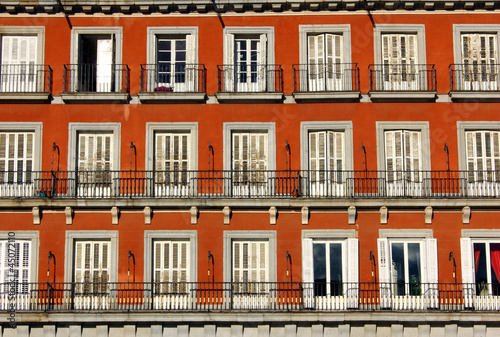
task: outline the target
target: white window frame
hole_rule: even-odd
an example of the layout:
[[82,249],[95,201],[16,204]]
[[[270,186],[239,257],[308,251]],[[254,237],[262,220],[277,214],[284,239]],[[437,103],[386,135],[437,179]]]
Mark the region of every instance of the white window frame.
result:
[[[378,253],[378,271],[380,287],[381,307],[385,308],[400,309],[416,309],[439,308],[438,265],[437,241],[433,236],[433,231],[430,229],[406,229],[402,230],[390,229],[380,229],[377,241]],[[389,264],[392,260],[390,246],[392,242],[420,242],[421,259],[420,263],[421,275],[421,279],[420,283],[422,288],[420,296],[403,295],[401,296],[393,294],[392,285],[391,269]],[[401,300],[394,300],[396,298]]]
[[467,146],[466,131],[493,131],[500,132],[500,122],[496,121],[457,121],[457,128],[458,144],[457,142],[458,150],[459,170],[465,172],[460,177],[461,181],[467,184],[467,193],[472,196],[500,196],[500,184],[495,181],[491,182],[478,182],[468,183],[468,174],[466,173],[468,170],[466,147]]
[[[193,49],[194,55],[188,55],[189,50],[186,50],[186,64],[198,64],[198,27],[195,26],[191,27],[171,26],[173,27],[147,27],[147,65],[157,65],[157,42],[158,38],[177,38],[180,36],[192,36],[193,40]],[[201,80],[198,78],[198,69],[191,69],[191,74],[195,76],[193,78],[194,82],[189,85],[195,87],[190,88],[188,84],[188,74],[186,74],[186,79],[185,88],[179,92],[196,91],[196,83]],[[153,73],[148,70],[147,75],[148,73],[147,83],[157,83],[154,76],[152,80],[149,74]],[[174,93],[179,91],[174,88]],[[186,73],[189,71],[186,68]]]
[[44,40],[45,32],[45,26],[0,26],[0,45],[2,40],[1,38],[6,35],[13,36],[36,36],[37,40],[36,64],[44,64],[44,55],[45,45],[44,47],[45,39]]
[[477,294],[476,288],[473,243],[483,243],[500,242],[500,230],[496,229],[462,229],[460,242],[461,246],[461,267],[464,297],[464,306],[469,309],[472,308],[476,310],[500,310],[500,296],[492,295],[490,289],[489,294],[485,295]]
[[68,160],[68,171],[76,171],[77,167],[77,161],[79,149],[77,148],[78,142],[78,137],[80,133],[105,133],[112,134],[113,143],[111,163],[112,162],[112,171],[120,171],[120,147],[121,127],[121,123],[69,123]]
[[260,35],[265,34],[267,37],[267,49],[266,47],[267,55],[267,64],[274,64],[275,60],[275,55],[274,48],[275,44],[274,39],[274,27],[271,26],[267,27],[225,27],[223,32],[224,36],[224,64],[228,64],[228,60],[230,59],[227,54],[228,50],[233,50],[233,47],[229,47],[227,44],[235,41],[228,36],[230,35],[236,36],[239,35]]
[[118,282],[118,231],[94,230],[83,231],[67,230],[65,237],[65,249],[64,272],[64,280],[66,283],[70,283],[74,282],[75,264],[75,242],[80,241],[106,241],[110,242],[110,247],[109,252],[110,256],[109,277],[109,282]]
[[[348,308],[357,308],[359,303],[359,245],[355,230],[302,230],[302,282],[304,282],[304,303],[307,308],[313,308],[321,310],[342,310]],[[314,285],[313,245],[315,242],[324,243],[342,243],[343,281],[343,295],[339,296],[334,296],[330,295],[326,296],[314,296]],[[344,300],[338,300],[339,297],[346,299]]]
[[122,54],[123,32],[123,27],[73,27],[71,31],[71,47],[70,56],[71,64],[78,64],[79,50],[79,39],[80,35],[111,35],[115,37],[115,41],[114,64],[122,64]]
[[421,24],[377,24],[374,29],[374,58],[375,64],[383,64],[382,45],[382,35],[387,33],[392,34],[416,34],[417,38],[417,50],[418,54],[417,59],[419,64],[426,64],[426,55],[425,32],[425,25]]

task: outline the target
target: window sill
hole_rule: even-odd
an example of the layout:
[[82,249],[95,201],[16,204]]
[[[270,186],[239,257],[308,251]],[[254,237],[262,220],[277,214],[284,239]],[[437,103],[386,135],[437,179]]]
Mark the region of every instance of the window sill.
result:
[[50,101],[51,95],[45,92],[28,92],[30,93],[22,92],[5,92],[0,94],[0,103],[47,103]]
[[206,93],[204,92],[149,92],[145,92],[137,94],[141,102],[142,103],[204,103],[206,99]]
[[76,92],[72,93],[61,93],[62,100],[66,103],[94,104],[111,103],[128,103],[130,98],[129,93],[101,92],[91,92],[85,93]]
[[465,101],[469,102],[473,101],[486,102],[500,102],[500,91],[450,91],[449,95],[452,101],[456,102]]
[[433,102],[436,100],[437,94],[435,91],[370,91],[369,94],[371,101],[376,102]]
[[294,99],[298,102],[324,102],[347,101],[359,101],[360,97],[360,91],[325,91],[323,92],[294,92],[293,95]]
[[218,101],[222,103],[226,102],[231,103],[283,103],[284,96],[282,92],[219,92],[215,94]]

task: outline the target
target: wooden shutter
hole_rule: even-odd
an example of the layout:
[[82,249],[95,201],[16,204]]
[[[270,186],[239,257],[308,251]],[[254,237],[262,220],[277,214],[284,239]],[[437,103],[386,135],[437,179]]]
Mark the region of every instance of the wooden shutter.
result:
[[403,170],[403,132],[398,130],[399,131],[385,131],[385,144],[386,152],[385,150],[386,160],[386,169],[388,173],[388,178],[389,182],[395,182],[393,181],[401,179],[401,175]]
[[421,131],[396,130],[394,131],[385,131],[386,163],[386,170],[390,172],[415,171],[421,170]]
[[[187,182],[187,172],[190,168],[190,133],[157,133],[155,141],[155,169],[158,173],[158,177],[164,177],[158,181],[160,182]],[[180,171],[183,173],[178,173]]]
[[304,290],[304,307],[309,309],[314,308],[315,301],[314,300],[314,273],[313,244],[313,240],[309,238],[304,238],[302,241],[302,279]]
[[268,144],[268,137],[267,133],[233,133],[233,171],[263,171],[267,170]]
[[112,78],[113,74],[113,70],[112,69],[114,61],[114,42],[113,36],[109,39],[97,39],[97,52],[96,81],[96,92],[110,92],[112,89],[111,85],[113,80]]
[[110,253],[110,243],[103,241],[77,241],[75,244],[75,273],[74,278],[76,283],[86,283],[90,282],[97,283],[104,283],[109,281]]
[[[466,141],[466,146],[467,168],[469,172],[469,181],[481,180],[486,179],[492,181],[491,175],[500,169],[500,132],[496,131],[465,131]],[[496,177],[497,180],[500,177]]]
[[154,241],[154,254],[153,258],[154,264],[153,274],[154,282],[190,282],[190,270],[189,241]]
[[[15,239],[14,245],[10,244],[10,258],[9,255],[9,242],[6,240],[0,240],[0,282],[8,283],[9,281],[13,279],[17,280],[17,283],[28,283],[31,279],[31,255],[30,257],[31,249],[31,241],[27,240],[19,240]],[[18,291],[26,292],[27,287],[23,286]],[[14,251],[14,257],[12,257],[12,251]],[[14,274],[13,274],[10,270],[14,270]],[[9,259],[15,258],[9,261]]]
[[268,282],[269,278],[268,263],[269,259],[268,246],[268,241],[233,241],[233,282]]
[[474,267],[473,258],[473,249],[472,240],[469,238],[460,238],[461,256],[461,265],[462,283],[464,302],[464,306],[469,309],[474,307],[475,287]]
[[[325,34],[325,50],[327,73],[327,78],[331,80],[334,79],[341,79],[342,75],[341,62],[342,64],[342,44],[343,36],[338,34]],[[327,89],[342,89],[331,86]]]
[[469,34],[461,34],[462,46],[462,62],[465,64],[485,64],[492,65],[497,64],[497,38],[496,34],[482,34],[473,33]]
[[379,280],[380,292],[381,300],[380,304],[381,308],[391,308],[391,296],[390,273],[391,263],[390,259],[389,250],[389,241],[385,238],[377,238],[378,252]]
[[421,133],[418,131],[412,131],[404,130],[404,154],[405,158],[404,167],[405,171],[421,171]]
[[79,144],[78,169],[80,171],[108,171],[112,170],[112,161],[113,135],[109,134],[89,134],[81,133],[79,136]]
[[324,34],[318,35],[312,35],[308,36],[308,60],[309,74],[310,86],[310,90],[313,91],[321,90],[323,89],[325,57],[324,54]]
[[225,45],[225,63],[223,66],[223,71],[224,91],[231,92],[235,91],[235,81],[234,77],[237,70],[235,62],[237,62],[237,58],[235,58],[235,40],[233,34],[226,34],[225,39],[226,44]]
[[[32,175],[28,174],[33,170],[34,146],[34,132],[18,132],[14,133],[0,133],[0,172],[19,172],[16,181],[25,181]],[[9,181],[13,180],[15,176],[11,175],[9,177]],[[25,176],[23,172],[28,172]]]
[[344,132],[326,131],[309,132],[309,150],[310,170],[344,170],[345,155]]
[[258,65],[258,74],[257,72],[258,80],[258,91],[266,91],[267,85],[267,80],[269,80],[269,87],[272,92],[274,89],[275,75],[273,65],[268,65],[267,50],[267,34],[261,34],[259,37],[259,44],[257,47],[258,55],[257,59]]
[[346,239],[347,247],[347,298],[347,308],[358,308],[359,302],[359,246],[358,239],[352,238]]
[[426,272],[425,277],[422,278],[424,285],[425,294],[428,298],[428,308],[439,308],[439,304],[438,265],[437,239],[429,238],[424,240],[426,259],[426,267],[421,269]]
[[382,64],[398,65],[403,64],[409,65],[418,63],[417,34],[382,34]]
[[197,87],[198,75],[198,67],[196,63],[196,55],[195,36],[189,33],[186,37],[186,74],[187,84],[186,91],[191,92],[198,91]]
[[37,51],[37,36],[2,36],[2,53],[1,57],[2,67],[1,77],[2,81],[1,86],[2,91],[9,92],[32,92],[37,90],[36,84],[36,73],[34,67],[36,63]]

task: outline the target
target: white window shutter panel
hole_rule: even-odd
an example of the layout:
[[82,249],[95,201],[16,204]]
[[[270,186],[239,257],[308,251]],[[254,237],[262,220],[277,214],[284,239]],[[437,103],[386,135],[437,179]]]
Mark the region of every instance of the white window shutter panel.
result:
[[428,307],[437,309],[439,306],[438,264],[437,239],[433,238],[425,239],[426,261],[426,279],[423,279],[424,286],[423,288],[428,297]]
[[473,249],[472,240],[469,238],[460,238],[461,254],[461,258],[462,286],[463,290],[464,304],[465,308],[473,308],[474,304],[475,292],[474,266],[473,253]]
[[272,85],[274,81],[276,75],[274,71],[274,65],[268,65],[267,50],[267,34],[260,34],[259,50],[260,54],[258,60],[259,63],[258,68],[258,79],[259,91],[266,91],[267,86],[269,85],[269,89],[274,92],[274,88]]
[[313,253],[313,240],[309,238],[304,238],[302,241],[302,278],[304,290],[304,308],[315,308],[314,293],[314,276]]
[[389,241],[385,238],[377,238],[378,254],[379,276],[379,283],[381,300],[380,303],[381,308],[391,308],[391,295],[390,274],[390,270],[391,264],[389,252]]
[[187,34],[186,37],[186,76],[187,86],[186,90],[192,92],[197,90],[198,72],[198,67],[196,63],[196,58],[195,36],[191,34]]
[[347,241],[347,255],[348,253],[347,261],[347,308],[358,308],[359,304],[359,246],[358,239],[350,238],[345,241]]
[[232,34],[226,34],[225,43],[226,41],[225,50],[225,64],[223,65],[223,69],[224,91],[231,92],[235,90],[235,81],[234,77],[236,72],[237,62],[234,57],[235,44],[234,35]]

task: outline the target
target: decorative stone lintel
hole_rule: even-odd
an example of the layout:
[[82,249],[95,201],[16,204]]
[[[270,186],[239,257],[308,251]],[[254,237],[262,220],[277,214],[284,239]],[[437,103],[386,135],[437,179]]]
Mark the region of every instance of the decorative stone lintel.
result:
[[380,223],[383,224],[387,224],[388,216],[388,210],[386,206],[382,206],[380,209]]
[[112,224],[114,225],[118,225],[119,215],[120,211],[119,211],[118,207],[112,207],[111,210],[112,220]]
[[151,207],[147,206],[143,210],[145,218],[145,223],[146,225],[150,225],[151,223],[152,215],[152,211]]
[[192,206],[190,209],[191,220],[191,224],[193,225],[197,224],[197,221],[199,212],[197,207],[196,206]]
[[276,225],[277,221],[277,208],[274,206],[273,206],[269,208],[270,220],[270,225]]
[[348,224],[352,225],[355,224],[356,216],[356,207],[351,205],[348,209]]
[[66,225],[72,225],[73,223],[73,215],[74,213],[72,208],[68,206],[69,207],[65,207],[65,215]]
[[425,209],[425,224],[432,224],[433,210],[434,209],[430,206],[427,206]]
[[223,209],[224,221],[224,225],[229,225],[230,223],[231,214],[231,210],[229,206],[225,206]]
[[308,225],[309,217],[309,208],[307,206],[303,206],[301,210],[302,218],[302,225]]
[[463,224],[469,224],[470,222],[471,210],[469,206],[464,206],[462,210],[462,216]]
[[32,210],[33,220],[33,224],[36,225],[40,225],[41,221],[41,211],[39,207],[33,207]]

